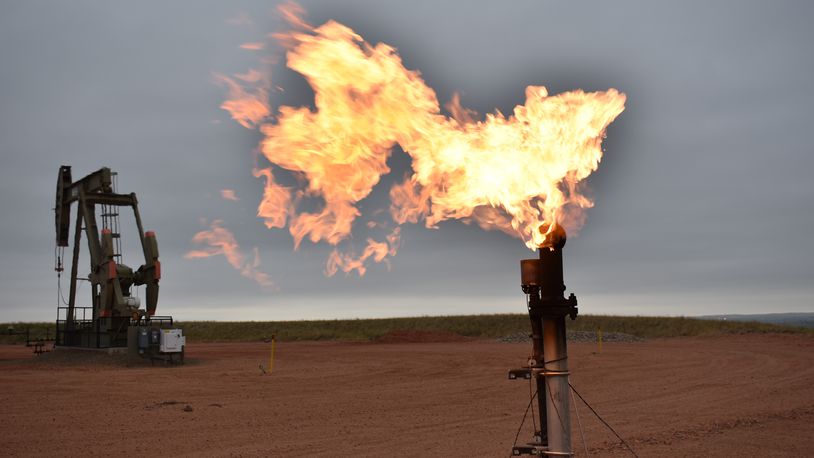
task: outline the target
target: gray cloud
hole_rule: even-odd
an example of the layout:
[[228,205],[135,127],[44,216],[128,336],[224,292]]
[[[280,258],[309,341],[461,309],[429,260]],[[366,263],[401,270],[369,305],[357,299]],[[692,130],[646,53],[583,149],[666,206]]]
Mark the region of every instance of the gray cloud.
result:
[[[649,2],[352,2],[302,2],[313,24],[336,18],[373,42],[384,41],[398,48],[408,68],[418,69],[443,102],[460,90],[464,104],[480,111],[509,111],[522,101],[525,85],[545,84],[554,92],[579,88],[598,90],[615,87],[628,94],[627,109],[609,129],[604,162],[590,181],[596,203],[583,230],[566,247],[567,285],[581,297],[583,311],[664,314],[813,310],[814,190],[809,176],[814,164],[809,132],[814,115],[814,96],[809,87],[814,67],[809,47],[814,38],[809,22],[814,8],[809,2],[684,2],[666,5]],[[120,172],[121,190],[138,192],[145,224],[158,232],[164,268],[161,310],[190,318],[257,319],[524,311],[517,276],[518,259],[534,256],[519,241],[458,223],[444,223],[438,231],[406,227],[403,247],[388,269],[375,265],[364,278],[322,275],[328,247],[305,245],[295,253],[287,233],[268,231],[254,215],[263,188],[251,174],[257,135],[233,123],[220,108],[223,90],[211,82],[211,72],[242,72],[254,64],[255,55],[237,48],[280,26],[267,2],[100,3],[80,2],[5,3],[0,9],[0,244],[0,320],[53,319],[56,287],[52,274],[53,191],[58,165],[70,164],[78,176],[106,165]],[[199,219],[222,219],[247,252],[257,245],[266,270],[282,288],[272,295],[233,270],[221,257],[185,261],[192,234],[202,229]],[[273,81],[287,89],[272,100],[273,104],[309,105],[310,90],[300,77],[278,65],[273,68]],[[246,11],[255,24],[243,28],[228,24],[225,19]],[[395,152],[393,178],[400,178],[408,163]],[[224,201],[218,190],[234,188],[242,200]]]

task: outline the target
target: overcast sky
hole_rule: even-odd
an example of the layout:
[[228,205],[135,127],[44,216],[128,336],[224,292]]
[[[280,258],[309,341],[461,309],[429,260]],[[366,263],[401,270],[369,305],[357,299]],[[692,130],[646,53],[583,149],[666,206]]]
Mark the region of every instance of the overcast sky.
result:
[[[814,153],[811,139],[814,117],[814,31],[812,2],[495,1],[491,2],[386,1],[302,2],[313,25],[335,18],[373,43],[384,42],[397,48],[407,68],[419,70],[442,102],[461,91],[464,104],[482,113],[523,104],[526,85],[546,85],[550,91],[618,89],[628,95],[625,112],[608,128],[604,161],[589,182],[596,204],[579,236],[571,237],[565,249],[566,285],[579,298],[581,313],[669,315],[814,311]],[[72,165],[75,179],[106,165],[119,172],[119,192],[137,192],[144,225],[158,234],[163,274],[158,312],[182,319],[261,320],[525,312],[525,302],[519,284],[519,259],[535,256],[518,239],[455,222],[442,223],[437,231],[405,225],[402,248],[388,267],[374,264],[365,277],[322,274],[329,247],[305,244],[296,252],[287,231],[269,231],[255,215],[263,183],[251,175],[259,135],[236,124],[220,107],[225,90],[213,83],[212,73],[241,73],[256,64],[257,55],[238,47],[283,27],[268,1],[196,2],[32,1],[0,2],[0,321],[54,320],[57,305],[53,212],[55,182],[59,165]],[[280,290],[272,291],[239,274],[223,257],[184,259],[203,220],[221,219],[249,256],[253,246],[260,250],[260,270],[270,275]],[[271,104],[307,105],[313,102],[305,81],[278,65],[273,71],[274,83],[285,88]],[[125,264],[140,265],[131,215],[124,214]],[[391,161],[394,171],[375,192],[383,194],[410,164],[405,154],[397,151]],[[219,191],[234,188],[240,201],[223,200]],[[79,302],[90,303],[88,287],[82,286]],[[251,24],[235,25],[235,17],[250,17]]]

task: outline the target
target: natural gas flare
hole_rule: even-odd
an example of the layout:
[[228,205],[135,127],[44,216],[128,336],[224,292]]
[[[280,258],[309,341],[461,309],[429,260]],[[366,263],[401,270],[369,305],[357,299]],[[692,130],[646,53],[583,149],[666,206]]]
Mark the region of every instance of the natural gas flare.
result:
[[[246,128],[257,128],[263,135],[259,151],[273,166],[255,171],[256,176],[265,178],[265,192],[257,213],[270,229],[287,227],[298,247],[305,238],[314,243],[323,241],[335,246],[348,239],[361,212],[356,204],[369,196],[382,177],[390,172],[387,162],[396,144],[412,158],[412,170],[404,181],[391,187],[389,234],[382,240],[369,239],[360,257],[334,250],[325,270],[330,276],[339,270],[364,274],[366,261],[382,262],[396,253],[400,240],[400,224],[421,222],[431,228],[446,220],[473,222],[488,230],[499,230],[520,239],[532,250],[543,243],[547,234],[539,229],[557,223],[573,233],[582,224],[582,209],[593,206],[581,189],[582,182],[599,166],[606,127],[624,110],[625,95],[614,89],[597,92],[570,91],[551,96],[543,85],[526,87],[524,104],[516,106],[510,115],[494,112],[483,117],[462,106],[457,94],[446,107],[451,116],[443,114],[435,92],[427,86],[418,71],[406,69],[395,49],[384,43],[370,44],[348,27],[332,20],[316,28],[303,21],[301,8],[290,3],[280,9],[295,31],[273,35],[286,50],[286,66],[302,75],[314,91],[314,107],[279,106],[273,114],[268,102],[268,91],[257,86],[257,81],[271,82],[252,73],[218,79],[229,87],[230,99],[221,106]],[[273,176],[280,168],[302,180],[299,188],[282,187]],[[323,205],[316,211],[302,210],[299,205],[303,198],[319,198]]]
[[241,44],[240,47],[242,49],[257,51],[264,49],[265,44],[261,42],[246,42],[248,43]]
[[221,225],[224,223],[220,220],[213,220],[210,225],[209,229],[201,231],[195,234],[192,240],[195,244],[203,245],[203,248],[188,251],[184,257],[188,259],[204,258],[219,255],[223,255],[231,266],[238,270],[243,276],[251,279],[265,287],[273,287],[274,283],[266,273],[258,270],[260,263],[259,250],[254,246],[251,260],[246,259],[232,232]]
[[237,74],[232,77],[216,74],[212,76],[215,82],[228,88],[227,99],[220,107],[231,114],[232,118],[243,126],[250,129],[255,127],[270,115],[270,109],[268,99],[267,81],[259,71],[251,70],[244,74]]
[[239,199],[236,194],[235,190],[231,189],[224,189],[220,190],[221,197],[226,200],[235,201],[239,201]]

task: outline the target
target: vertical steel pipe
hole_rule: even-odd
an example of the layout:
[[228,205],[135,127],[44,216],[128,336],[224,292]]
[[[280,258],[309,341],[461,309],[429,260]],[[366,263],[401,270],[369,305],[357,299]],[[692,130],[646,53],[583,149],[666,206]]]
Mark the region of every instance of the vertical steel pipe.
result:
[[[547,234],[546,242],[539,247],[539,259],[527,259],[520,261],[522,291],[527,295],[528,309],[532,331],[532,354],[527,368],[536,379],[540,425],[540,431],[531,447],[514,447],[513,454],[543,454],[549,456],[571,456],[570,393],[567,352],[565,317],[576,318],[578,312],[576,297],[571,293],[566,299],[563,271],[562,250],[566,242],[566,234],[562,227],[556,225]],[[541,229],[549,230],[547,226]]]
[[543,318],[544,352],[544,365],[545,389],[548,435],[548,446],[549,454],[555,456],[570,456],[572,452],[571,441],[568,365],[565,321],[565,317]]

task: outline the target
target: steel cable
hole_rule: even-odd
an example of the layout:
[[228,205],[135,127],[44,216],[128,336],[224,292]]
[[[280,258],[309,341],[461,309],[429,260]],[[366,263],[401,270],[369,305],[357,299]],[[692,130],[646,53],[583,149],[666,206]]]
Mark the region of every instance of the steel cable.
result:
[[572,392],[577,395],[580,399],[599,420],[613,433],[630,452],[634,457],[638,458],[638,456],[629,444],[612,428],[580,394],[569,382]]
[[[583,429],[577,406],[572,387],[571,388],[571,398],[574,405],[574,411],[576,416],[580,434],[581,438],[584,448],[586,456],[590,456],[585,438]],[[570,382],[569,385],[570,387]]]
[[[525,422],[525,420],[529,411],[532,406],[532,404],[537,395],[536,389],[534,393],[531,397],[529,403],[526,408],[522,419],[517,431],[513,444],[513,449],[517,445],[517,441],[520,433]],[[511,452],[510,457],[514,455]]]

